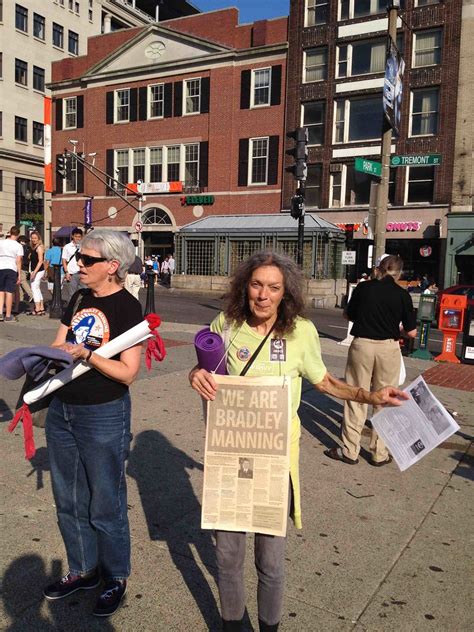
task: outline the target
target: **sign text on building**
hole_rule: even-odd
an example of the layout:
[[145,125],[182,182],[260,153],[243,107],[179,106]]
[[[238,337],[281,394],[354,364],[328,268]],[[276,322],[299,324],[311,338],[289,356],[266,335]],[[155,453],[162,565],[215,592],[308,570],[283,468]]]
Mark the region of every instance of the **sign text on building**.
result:
[[436,166],[441,164],[442,160],[441,154],[427,154],[423,155],[409,155],[391,156],[391,167],[412,166]]

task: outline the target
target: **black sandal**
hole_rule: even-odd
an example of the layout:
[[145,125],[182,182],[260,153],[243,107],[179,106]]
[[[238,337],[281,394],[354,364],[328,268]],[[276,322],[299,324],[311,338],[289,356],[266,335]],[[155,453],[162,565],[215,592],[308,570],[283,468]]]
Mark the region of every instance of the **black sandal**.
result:
[[353,460],[345,456],[342,451],[342,448],[338,447],[334,447],[324,451],[324,454],[330,458],[350,465],[354,465],[358,464],[359,460],[357,459]]

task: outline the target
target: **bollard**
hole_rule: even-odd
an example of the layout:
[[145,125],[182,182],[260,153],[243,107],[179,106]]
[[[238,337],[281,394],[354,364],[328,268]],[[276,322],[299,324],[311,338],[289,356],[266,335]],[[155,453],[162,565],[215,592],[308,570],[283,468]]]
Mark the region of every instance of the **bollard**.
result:
[[147,278],[147,291],[145,311],[145,316],[151,313],[155,313],[154,285],[154,280],[155,276],[153,270],[146,270]]
[[54,275],[52,300],[49,307],[49,318],[60,319],[63,314],[63,310],[61,294],[61,265],[53,265]]

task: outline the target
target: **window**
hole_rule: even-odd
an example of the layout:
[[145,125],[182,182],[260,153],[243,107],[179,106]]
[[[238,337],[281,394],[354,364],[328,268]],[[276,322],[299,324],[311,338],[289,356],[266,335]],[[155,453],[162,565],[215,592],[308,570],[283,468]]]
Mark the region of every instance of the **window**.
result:
[[330,207],[335,207],[337,208],[342,206],[342,181],[343,171],[341,170],[336,172],[331,173],[330,180]]
[[161,182],[163,178],[163,149],[160,147],[156,147],[154,148],[150,148],[150,182]]
[[305,74],[304,81],[307,82],[321,81],[327,79],[327,48],[317,48],[315,49],[307,50],[305,53]]
[[387,4],[387,0],[340,0],[339,11],[339,19],[344,20],[362,17],[386,12]]
[[440,0],[415,0],[415,6],[421,7],[419,6],[425,6],[439,3]]
[[37,66],[33,66],[33,89],[41,92],[45,92],[45,70]]
[[199,183],[199,144],[196,144],[185,145],[185,165],[184,180],[185,186],[197,186]]
[[74,0],[68,0],[68,1],[69,8],[72,12],[74,4]]
[[44,144],[44,126],[43,124],[39,122],[33,121],[33,144],[41,146],[45,145]]
[[130,89],[124,89],[120,90],[115,90],[115,122],[128,122],[130,114]]
[[27,63],[19,59],[15,59],[15,82],[20,85],[27,86],[28,78],[28,70]]
[[123,150],[115,150],[115,169],[116,179],[120,181],[121,183],[126,184],[129,182],[129,149]]
[[321,189],[322,169],[322,165],[308,165],[307,177],[305,189],[305,194],[306,204],[311,207],[321,207]]
[[194,114],[200,112],[200,93],[201,79],[191,79],[184,82],[185,86],[184,95],[185,102],[184,111],[185,114]]
[[23,142],[27,142],[27,119],[21,117],[15,116],[15,140]]
[[408,180],[407,203],[420,202],[432,202],[434,190],[434,179],[435,167],[408,167]]
[[79,53],[79,35],[73,31],[69,30],[68,37],[68,52],[74,55],[78,55]]
[[383,72],[385,68],[386,50],[386,44],[385,40],[372,40],[337,46],[337,77],[339,78],[379,72]]
[[145,149],[141,148],[139,149],[133,149],[133,182],[138,182],[138,180],[145,181]]
[[250,139],[249,146],[250,155],[249,164],[249,176],[248,180],[249,184],[267,184],[268,164],[268,137],[266,138],[260,138]]
[[306,0],[305,23],[306,27],[321,25],[327,23],[328,15],[328,0]]
[[410,136],[433,135],[438,133],[438,113],[439,91],[437,88],[415,90],[412,93],[412,104],[411,127]]
[[148,87],[149,101],[149,105],[148,118],[162,118],[164,114],[164,84],[156,84]]
[[88,12],[89,21],[93,22],[93,10],[91,9],[89,9]]
[[382,100],[380,95],[361,98],[354,98],[336,101],[335,125],[334,130],[334,142],[339,143],[352,142],[366,140],[376,140],[380,138],[382,126]]
[[345,189],[344,206],[364,205],[368,205],[370,201],[371,177],[369,175],[356,171],[352,165],[346,165],[346,176]]
[[167,148],[167,182],[180,181],[180,163],[181,145],[171,146]]
[[63,182],[64,182],[64,186],[63,191],[66,193],[75,193],[77,190],[77,161],[74,155],[70,155],[68,158],[69,162],[69,169],[67,169],[67,173],[66,178]]
[[271,84],[271,68],[252,70],[252,80],[253,84],[251,90],[251,107],[270,106]]
[[39,38],[37,39],[45,40],[45,18],[38,14],[34,13],[33,22],[33,33],[34,37]]
[[60,25],[53,23],[52,32],[52,40],[53,46],[63,49],[64,45],[64,28]]
[[71,129],[77,127],[77,98],[75,97],[64,98],[63,105],[63,129]]
[[16,3],[15,20],[15,25],[17,29],[26,33],[28,32],[28,9]]
[[308,144],[311,145],[320,145],[324,143],[324,128],[325,108],[325,104],[322,100],[321,102],[307,103],[303,104],[303,126],[307,127],[309,139]]
[[3,77],[3,54],[4,53],[0,52],[0,79],[4,78]]
[[435,30],[429,30],[415,33],[415,42],[414,67],[421,67],[435,65],[439,65],[441,61],[442,32],[440,28]]
[[74,4],[75,7],[74,10],[77,15],[79,15],[80,11],[80,6],[79,2],[76,1]]

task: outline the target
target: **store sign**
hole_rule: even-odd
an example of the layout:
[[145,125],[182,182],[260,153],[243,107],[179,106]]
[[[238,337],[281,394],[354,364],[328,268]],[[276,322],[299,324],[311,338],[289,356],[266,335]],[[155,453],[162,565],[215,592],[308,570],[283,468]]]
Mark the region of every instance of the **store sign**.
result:
[[426,154],[424,155],[409,155],[391,156],[391,167],[412,166],[436,166],[441,164],[442,160],[442,154]]
[[421,227],[422,222],[416,221],[412,221],[408,222],[390,222],[386,224],[386,232],[397,232],[414,231],[418,231]]
[[181,206],[189,206],[202,205],[200,206],[209,205],[213,205],[215,200],[214,195],[189,195],[181,197]]
[[175,193],[182,193],[183,189],[183,183],[180,181],[173,182],[163,182],[141,183],[142,184],[134,183],[127,183],[127,189],[143,195],[148,194]]
[[432,253],[432,247],[430,246],[422,246],[419,251],[421,256],[424,257],[429,257]]
[[343,251],[341,261],[342,265],[355,265],[356,261],[356,252],[354,251]]
[[353,230],[350,231],[351,232],[357,232],[359,231],[362,224],[360,223],[356,223],[350,224],[349,222],[347,223],[336,223],[335,225],[342,230],[348,232],[349,230],[347,226],[353,226]]

